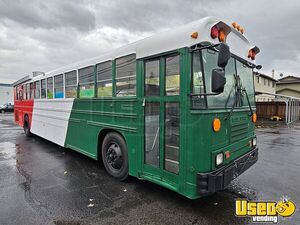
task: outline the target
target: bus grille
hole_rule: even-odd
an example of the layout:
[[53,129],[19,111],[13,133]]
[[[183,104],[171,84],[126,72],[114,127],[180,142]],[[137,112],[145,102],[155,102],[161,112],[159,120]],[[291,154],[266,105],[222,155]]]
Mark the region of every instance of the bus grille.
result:
[[231,143],[236,142],[246,137],[247,137],[248,129],[248,122],[242,122],[244,123],[240,123],[232,124],[231,127]]

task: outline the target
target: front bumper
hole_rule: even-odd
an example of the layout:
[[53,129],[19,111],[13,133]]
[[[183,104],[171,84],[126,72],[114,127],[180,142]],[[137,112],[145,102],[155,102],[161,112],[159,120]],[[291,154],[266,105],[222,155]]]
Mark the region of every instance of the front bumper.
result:
[[225,189],[230,183],[230,182],[241,174],[258,161],[258,149],[257,147],[244,155],[236,159],[231,163],[220,168],[215,171],[207,173],[197,173],[197,191],[200,196],[210,194],[217,191]]

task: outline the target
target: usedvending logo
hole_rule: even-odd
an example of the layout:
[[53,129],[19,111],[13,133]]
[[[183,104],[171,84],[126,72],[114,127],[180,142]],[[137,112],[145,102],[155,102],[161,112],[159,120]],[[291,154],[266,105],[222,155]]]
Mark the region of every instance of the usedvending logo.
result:
[[296,207],[294,203],[286,197],[283,197],[281,201],[276,202],[270,201],[250,201],[242,199],[237,199],[236,202],[236,208],[235,212],[236,216],[241,217],[251,217],[253,223],[254,222],[268,222],[276,224],[278,221],[279,216],[285,217],[289,217],[293,215],[296,210]]

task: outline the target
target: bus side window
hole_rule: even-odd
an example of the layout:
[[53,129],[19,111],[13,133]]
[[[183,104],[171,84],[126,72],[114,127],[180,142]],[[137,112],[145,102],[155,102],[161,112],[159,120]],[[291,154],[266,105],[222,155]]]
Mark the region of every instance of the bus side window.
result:
[[64,98],[63,80],[63,75],[61,74],[62,75],[58,75],[54,77],[54,94],[55,98]]
[[47,99],[52,99],[53,97],[53,77],[49,77],[48,79],[47,77]]
[[179,95],[180,91],[180,64],[179,55],[174,55],[176,56],[171,56],[166,58],[166,62],[165,81],[165,94],[168,95]]
[[144,87],[145,92],[145,96],[159,96],[160,92],[159,87],[159,59],[156,60],[148,61],[145,62],[145,89]]
[[24,87],[24,93],[23,91],[24,95],[24,100],[27,100],[28,98],[28,84],[25,84]]
[[28,99],[33,99],[34,97],[34,93],[35,89],[34,88],[34,83],[30,83],[30,98]]
[[134,54],[130,54],[132,55],[125,56],[118,59],[116,59],[116,96],[135,96],[136,94],[136,55]]
[[16,96],[16,100],[19,100],[19,96],[18,89],[19,89],[17,85],[15,89]]
[[46,79],[42,79],[44,80],[41,80],[41,98],[44,99],[46,98]]
[[105,96],[112,96],[112,61],[107,61],[109,62],[104,62],[97,65],[97,95],[98,97]]
[[23,86],[22,92],[23,90],[23,100],[26,100],[26,88],[27,90],[26,85],[25,83]]
[[77,73],[75,70],[70,72],[65,73],[65,97],[68,98],[76,98],[77,94]]
[[34,97],[35,99],[39,99],[40,97],[40,81],[36,81],[34,84],[35,88]]
[[19,100],[23,100],[23,86],[19,86],[18,90],[19,94]]
[[87,98],[94,97],[94,92],[95,94],[94,87],[94,66],[90,66],[80,69],[79,70],[79,77],[78,75],[79,83],[79,97],[82,98]]

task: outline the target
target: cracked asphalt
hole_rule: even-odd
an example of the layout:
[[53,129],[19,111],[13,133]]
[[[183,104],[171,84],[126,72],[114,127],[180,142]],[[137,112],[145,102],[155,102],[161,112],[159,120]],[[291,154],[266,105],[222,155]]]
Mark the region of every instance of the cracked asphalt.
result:
[[249,200],[268,200],[279,201],[282,196],[288,196],[297,205],[297,210],[291,218],[279,218],[279,224],[300,224],[299,208],[300,200],[300,122],[291,128],[283,126],[257,129],[259,152],[259,159],[257,163],[233,182],[227,189],[211,196],[196,200],[190,200],[178,194],[149,182],[131,178],[125,182],[119,182],[108,176],[101,164],[69,149],[62,148],[39,137],[26,138],[21,128],[13,123],[13,114],[0,114],[0,225],[34,224],[43,225],[53,224],[58,225],[112,224],[251,224],[250,218],[238,218],[234,215],[235,209],[235,198],[245,198]]

